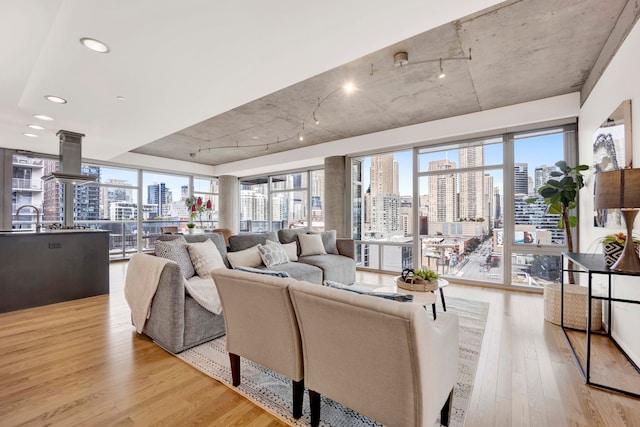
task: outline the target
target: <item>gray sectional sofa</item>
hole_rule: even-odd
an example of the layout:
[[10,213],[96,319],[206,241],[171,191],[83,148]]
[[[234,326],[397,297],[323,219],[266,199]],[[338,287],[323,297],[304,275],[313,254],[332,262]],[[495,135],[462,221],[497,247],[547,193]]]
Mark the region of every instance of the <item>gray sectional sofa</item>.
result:
[[[252,233],[233,235],[229,237],[229,252],[235,252],[248,249],[258,244],[266,244],[267,240],[279,242],[283,244],[296,242],[298,260],[292,262],[268,267],[269,270],[280,271],[285,271],[293,278],[319,284],[326,280],[349,284],[354,282],[356,269],[354,255],[355,248],[353,239],[337,238],[334,230],[320,233],[327,255],[319,255],[302,256],[298,236],[302,234],[308,234],[306,230],[292,229],[278,230],[278,232]],[[255,268],[268,269],[263,264]]]
[[[223,335],[225,331],[223,317],[205,309],[189,295],[185,287],[185,279],[178,264],[174,262],[168,262],[162,270],[155,295],[152,300],[150,316],[146,321],[142,332],[171,353],[177,353]],[[268,270],[286,272],[293,278],[321,285],[325,279],[349,284],[355,281],[354,243],[352,239],[335,239],[335,233],[328,232],[322,235],[327,255],[299,256],[297,261],[268,267]],[[227,268],[232,268],[226,253],[251,248],[259,243],[266,244],[267,239],[275,242],[288,243],[297,240],[297,235],[304,231],[294,230],[283,230],[279,233],[250,233],[230,236],[228,249],[222,235],[218,233],[189,235],[182,236],[189,243],[201,242],[210,239],[215,244]],[[160,235],[158,241],[178,239],[180,235]],[[266,266],[256,266],[257,270],[267,270]],[[141,268],[130,264],[129,268]],[[150,257],[155,255],[145,254]]]

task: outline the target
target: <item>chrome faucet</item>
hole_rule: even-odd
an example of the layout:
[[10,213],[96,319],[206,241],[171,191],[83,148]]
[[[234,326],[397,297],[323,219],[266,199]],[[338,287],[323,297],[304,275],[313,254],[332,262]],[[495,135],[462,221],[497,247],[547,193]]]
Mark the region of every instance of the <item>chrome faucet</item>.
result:
[[18,208],[17,209],[15,214],[16,218],[16,220],[18,216],[20,211],[24,208],[29,207],[33,208],[36,212],[36,233],[40,232],[41,227],[40,220],[40,213],[39,209],[35,206],[34,205],[26,204],[27,205],[23,205]]

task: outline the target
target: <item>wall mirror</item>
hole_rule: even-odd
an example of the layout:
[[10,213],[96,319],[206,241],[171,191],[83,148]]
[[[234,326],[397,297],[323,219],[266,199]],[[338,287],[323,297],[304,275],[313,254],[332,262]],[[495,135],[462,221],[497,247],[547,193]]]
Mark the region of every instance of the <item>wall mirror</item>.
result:
[[[632,167],[631,110],[631,100],[625,100],[610,114],[593,134],[593,164],[595,173],[628,167]],[[620,210],[616,209],[608,209],[606,210],[595,210],[594,215],[594,227],[618,228],[623,226]]]

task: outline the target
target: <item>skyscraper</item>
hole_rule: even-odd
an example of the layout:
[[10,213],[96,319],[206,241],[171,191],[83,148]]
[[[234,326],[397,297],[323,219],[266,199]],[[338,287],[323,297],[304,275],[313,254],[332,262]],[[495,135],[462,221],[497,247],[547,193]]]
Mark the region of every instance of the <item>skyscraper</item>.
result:
[[541,165],[536,167],[534,173],[534,192],[537,193],[538,189],[548,181],[551,176],[550,173],[558,169],[554,166]]
[[147,199],[147,203],[153,205],[157,205],[158,207],[155,213],[157,215],[151,215],[152,218],[156,216],[164,216],[168,215],[168,205],[167,207],[168,200],[167,195],[168,197],[167,189],[165,183],[155,183],[147,187],[148,192]]
[[[444,173],[437,175],[428,176],[429,212],[429,222],[451,222],[457,219],[457,173]],[[444,171],[457,168],[455,162],[445,160],[429,161],[429,171]]]
[[[468,171],[459,174],[459,217],[463,219],[473,219],[486,217],[485,205],[483,197],[485,193],[484,186],[483,171]],[[484,165],[484,151],[483,146],[475,146],[473,147],[461,148],[459,151],[460,168],[472,168]]]
[[393,154],[384,154],[372,157],[371,172],[371,183],[370,187],[371,191],[368,201],[370,201],[370,230],[375,233],[379,233],[383,234],[401,231],[400,216],[399,173],[398,164],[394,159]]
[[528,163],[514,163],[514,194],[528,194],[529,190]]

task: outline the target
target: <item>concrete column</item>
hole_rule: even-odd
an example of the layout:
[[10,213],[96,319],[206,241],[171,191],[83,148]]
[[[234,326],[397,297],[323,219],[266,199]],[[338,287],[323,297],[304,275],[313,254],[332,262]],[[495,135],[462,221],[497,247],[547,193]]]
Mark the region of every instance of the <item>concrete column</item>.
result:
[[348,181],[347,176],[347,171],[345,166],[346,160],[346,156],[334,156],[325,158],[324,165],[325,188],[324,195],[324,204],[325,230],[336,230],[337,237],[350,237],[346,225],[346,216],[350,214],[348,210],[350,205],[347,198],[349,193],[347,186]]
[[12,161],[13,155],[10,150],[0,149],[0,188],[2,192],[0,198],[2,201],[0,212],[0,229],[11,229],[12,223],[12,174],[13,170]]
[[239,205],[240,192],[239,194],[239,181],[237,177],[228,175],[218,176],[219,184],[219,204],[218,209],[219,217],[218,228],[227,228],[231,230],[233,234],[239,233],[239,222],[240,218]]

